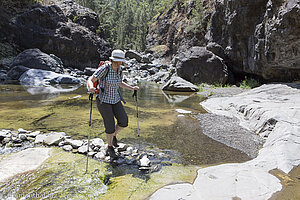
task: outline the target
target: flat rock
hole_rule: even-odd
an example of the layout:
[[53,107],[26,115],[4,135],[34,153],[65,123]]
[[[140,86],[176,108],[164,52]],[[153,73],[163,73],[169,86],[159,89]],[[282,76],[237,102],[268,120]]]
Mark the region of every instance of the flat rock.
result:
[[57,145],[64,140],[64,138],[65,134],[57,132],[58,133],[54,133],[45,137],[43,141],[44,143],[45,144],[50,146],[53,145]]
[[189,114],[193,112],[191,111],[190,111],[182,109],[176,109],[175,111],[181,114]]
[[64,145],[62,148],[66,151],[72,151],[73,149],[74,148],[70,145]]
[[101,160],[105,159],[105,154],[102,152],[98,152],[97,155],[96,153],[94,157],[97,159],[100,159]]
[[292,168],[300,164],[300,84],[268,84],[231,97],[212,98],[200,103],[206,110],[215,114],[238,118],[243,127],[255,133],[265,137],[266,141],[256,158],[245,163],[227,164],[199,169],[197,177],[191,186],[178,184],[171,187],[165,186],[154,193],[150,199],[163,199],[170,196],[166,196],[166,191],[176,199],[225,199],[262,200],[269,199],[275,192],[280,191],[282,187],[279,179],[268,172],[273,169],[279,169],[286,173],[290,172]]
[[48,148],[30,148],[17,153],[14,153],[5,158],[0,161],[0,182],[4,182],[7,179],[18,174],[37,169],[45,160],[49,158],[50,150],[52,149]]
[[83,145],[83,141],[80,140],[66,139],[65,142],[66,145],[70,145],[74,148],[76,149],[82,146]]
[[40,131],[33,131],[35,132],[27,133],[26,136],[29,137],[35,137],[40,134]]
[[[84,145],[78,148],[78,153],[85,154],[87,153],[88,147],[87,145]],[[89,148],[89,152],[93,151],[91,150],[93,149]]]
[[103,140],[99,138],[96,138],[91,140],[93,142],[91,144],[96,147],[100,148],[105,145]]
[[174,76],[162,87],[162,90],[174,91],[181,92],[197,92],[199,91],[198,87],[193,84],[192,83],[187,81],[180,77]]
[[34,143],[36,144],[43,143],[43,142],[46,137],[46,135],[37,135],[35,138],[35,142]]
[[148,167],[152,164],[151,163],[147,155],[145,155],[138,161],[138,165],[141,167]]

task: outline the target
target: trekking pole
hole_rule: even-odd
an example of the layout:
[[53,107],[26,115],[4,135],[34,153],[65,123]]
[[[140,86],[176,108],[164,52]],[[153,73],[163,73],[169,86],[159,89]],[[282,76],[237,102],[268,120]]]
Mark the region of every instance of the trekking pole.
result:
[[92,111],[92,107],[93,95],[91,92],[89,95],[89,100],[91,101],[90,108],[90,116],[89,125],[88,140],[87,156],[86,168],[86,172],[85,173],[89,172],[88,171],[88,162],[89,154],[88,156],[89,152],[90,136],[91,125]]
[[[137,118],[137,126],[138,138],[140,136],[139,133],[139,127],[138,112],[138,107],[137,94],[137,90],[134,90],[134,92],[132,96],[135,97],[136,104],[136,108],[137,116],[136,114]],[[140,148],[140,139],[139,141],[139,150]]]

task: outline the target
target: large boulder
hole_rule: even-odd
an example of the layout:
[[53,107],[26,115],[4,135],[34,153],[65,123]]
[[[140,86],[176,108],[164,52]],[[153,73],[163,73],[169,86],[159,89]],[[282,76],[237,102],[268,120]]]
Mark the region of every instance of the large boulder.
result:
[[25,67],[21,65],[16,65],[18,66],[15,66],[11,69],[8,71],[7,75],[7,79],[10,80],[19,80],[19,79],[23,73],[27,71],[28,70],[30,69],[27,67]]
[[150,59],[146,56],[139,53],[133,50],[128,50],[127,52],[126,50],[125,57],[131,59],[135,59],[140,63],[151,63]]
[[173,76],[162,88],[162,90],[174,91],[183,92],[197,92],[199,91],[198,87],[187,81],[179,77],[175,76]]
[[[11,63],[11,67],[20,66],[26,67],[32,69],[39,69],[56,72],[57,73],[62,73],[63,71],[63,64],[61,60],[55,56],[53,55],[49,55],[40,51],[39,49],[28,49],[19,54],[18,56],[14,58],[13,62]],[[14,71],[18,70],[18,71],[27,69],[19,67],[12,71]]]
[[275,0],[271,1],[267,0],[258,0],[254,1],[242,0],[216,0],[215,11],[212,16],[210,23],[209,31],[206,38],[211,42],[215,42],[219,44],[225,49],[225,53],[229,60],[234,73],[239,73],[243,74],[247,73],[256,75],[270,81],[292,81],[300,78],[300,59],[299,55],[300,49],[300,2],[295,0],[285,1]]
[[[87,28],[72,22],[65,15],[61,8],[56,5],[44,6],[39,5],[22,13],[16,15],[9,19],[9,29],[6,29],[7,31],[6,37],[19,45],[22,49],[38,48],[42,51],[49,54],[54,54],[62,59],[64,66],[76,68],[83,70],[86,67],[96,67],[101,59],[106,59],[110,56],[111,49],[107,43],[94,32]],[[6,23],[5,26],[4,27],[8,26]]]
[[78,4],[73,0],[67,0],[60,2],[58,5],[62,10],[65,13],[66,17],[73,21],[73,22],[85,27],[96,33],[96,31],[100,25],[99,18],[97,14],[93,11]]
[[40,86],[47,86],[51,83],[52,84],[79,84],[80,82],[81,81],[77,78],[67,75],[58,74],[54,72],[36,69],[30,69],[23,73],[19,79],[21,85]]
[[177,62],[176,61],[177,74],[184,79],[193,83],[226,83],[228,75],[227,67],[224,63],[222,59],[206,49],[205,47],[200,47],[196,46],[191,48],[185,52],[179,55]]

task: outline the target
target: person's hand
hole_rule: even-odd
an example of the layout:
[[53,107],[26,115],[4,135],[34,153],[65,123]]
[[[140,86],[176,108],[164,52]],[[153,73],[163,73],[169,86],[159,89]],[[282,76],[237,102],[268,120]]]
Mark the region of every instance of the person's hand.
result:
[[88,92],[92,94],[94,94],[96,92],[96,88],[92,87],[90,88],[89,88]]
[[139,87],[138,86],[134,86],[133,89],[134,90],[139,90]]

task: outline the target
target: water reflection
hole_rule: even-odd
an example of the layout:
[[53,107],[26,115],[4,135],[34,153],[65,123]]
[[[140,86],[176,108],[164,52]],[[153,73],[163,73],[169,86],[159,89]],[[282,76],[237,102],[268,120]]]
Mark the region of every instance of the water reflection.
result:
[[[174,154],[182,155],[177,157],[185,164],[211,164],[221,162],[239,162],[249,159],[246,155],[236,150],[226,146],[207,137],[201,131],[200,122],[192,117],[193,114],[207,112],[198,104],[203,100],[203,97],[190,93],[186,94],[182,93],[162,92],[158,84],[141,83],[138,94],[140,137],[137,139],[137,133],[135,101],[132,97],[132,91],[126,90],[122,90],[123,97],[128,102],[124,105],[129,118],[129,126],[120,133],[119,137],[120,141],[133,144],[142,143],[147,149],[148,147],[169,150]],[[80,87],[68,93],[28,93],[28,90],[19,85],[0,85],[0,115],[1,117],[0,128],[16,129],[21,128],[32,130],[57,131],[63,131],[76,139],[86,139],[88,127],[89,109],[89,102],[85,87]],[[102,134],[104,129],[102,120],[94,104],[92,123],[93,127],[91,137],[99,137],[105,140],[105,134]],[[177,117],[176,109],[183,109],[192,111],[192,114],[187,114],[183,117]]]
[[66,86],[58,85],[40,86],[29,86],[23,85],[24,89],[29,93],[33,95],[42,94],[62,93],[64,93],[71,92],[76,90],[81,86],[79,85],[74,85]]

